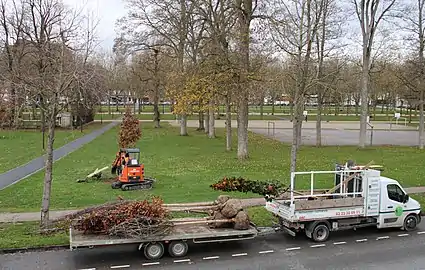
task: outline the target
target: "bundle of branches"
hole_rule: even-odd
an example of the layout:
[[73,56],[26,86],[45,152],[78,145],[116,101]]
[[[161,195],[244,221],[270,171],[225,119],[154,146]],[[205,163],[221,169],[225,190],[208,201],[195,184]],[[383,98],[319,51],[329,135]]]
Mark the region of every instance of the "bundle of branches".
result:
[[282,193],[287,191],[289,189],[282,184],[276,181],[262,181],[248,180],[241,177],[224,177],[223,179],[214,184],[209,186],[215,190],[218,190],[228,192],[237,191],[246,193],[250,192],[258,194],[265,196],[268,195],[277,196]]
[[[74,228],[79,231],[83,231],[84,233],[99,234],[108,234],[119,235],[124,233],[119,230],[124,228],[116,226],[124,222],[136,224],[144,225],[138,229],[141,231],[149,225],[167,224],[162,222],[168,219],[168,212],[163,205],[163,201],[158,197],[153,197],[151,203],[147,200],[139,201],[132,201],[114,205],[116,206],[108,206],[105,208],[97,208],[96,210],[86,213],[79,218],[74,225]],[[150,232],[147,230],[146,234]]]
[[109,231],[109,235],[122,237],[129,238],[144,238],[161,235],[165,235],[171,231],[173,227],[173,223],[168,220],[147,218],[145,217],[138,217],[123,222],[113,227]]

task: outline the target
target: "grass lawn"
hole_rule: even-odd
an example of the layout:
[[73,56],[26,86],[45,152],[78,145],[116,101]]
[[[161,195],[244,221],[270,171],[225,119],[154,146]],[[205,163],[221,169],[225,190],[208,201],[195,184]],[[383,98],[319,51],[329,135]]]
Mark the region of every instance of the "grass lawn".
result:
[[[224,130],[217,129],[218,138],[212,140],[190,128],[190,136],[184,137],[178,136],[178,129],[167,126],[159,130],[154,129],[150,123],[142,123],[142,137],[137,146],[141,149],[142,157],[147,175],[156,177],[158,181],[152,191],[134,191],[126,192],[111,189],[110,184],[103,182],[75,183],[76,179],[84,177],[95,169],[110,165],[117,149],[117,128],[112,129],[92,142],[55,163],[52,196],[52,209],[66,209],[83,207],[116,199],[118,195],[128,198],[144,198],[148,193],[162,196],[166,203],[206,201],[215,199],[219,193],[210,189],[209,185],[225,176],[241,176],[257,180],[278,179],[288,184],[290,147],[262,136],[250,133],[249,138],[250,160],[243,162],[237,160],[235,150],[229,153],[224,152]],[[349,159],[354,159],[360,164],[372,160],[385,166],[384,175],[397,179],[405,186],[424,186],[425,170],[421,162],[425,157],[425,152],[410,147],[388,147],[360,149],[353,147],[302,147],[299,154],[298,170],[332,170],[335,162],[343,162]],[[0,212],[38,211],[43,187],[43,172],[40,172],[0,192]],[[317,188],[332,186],[332,180],[325,184],[325,179],[317,178]],[[306,188],[310,184],[307,178],[296,188]],[[252,194],[233,194],[240,197],[252,197]],[[234,144],[236,147],[236,135]]]
[[38,247],[56,245],[62,245],[69,244],[68,237],[67,233],[63,232],[59,232],[51,235],[45,236],[38,234],[39,222],[24,222],[22,223],[0,223],[0,249],[24,248],[27,247]]
[[[16,131],[10,130],[0,130],[0,151],[2,154],[0,157],[0,174],[16,167],[24,164],[44,154],[42,147],[42,134],[40,131],[30,130],[20,130]],[[55,149],[60,147],[103,126],[99,123],[91,123],[83,128],[83,133],[78,130],[61,130],[59,129],[56,131],[54,145]],[[45,138],[47,144],[47,135],[46,133]]]

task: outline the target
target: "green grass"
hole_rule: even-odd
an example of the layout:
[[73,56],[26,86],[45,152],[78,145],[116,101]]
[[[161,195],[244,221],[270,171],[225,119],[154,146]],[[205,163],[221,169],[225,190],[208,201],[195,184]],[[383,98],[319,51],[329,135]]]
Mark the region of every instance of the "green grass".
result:
[[[217,129],[218,139],[209,139],[202,133],[189,129],[190,136],[178,136],[178,128],[166,126],[159,130],[152,128],[151,124],[143,123],[142,128],[142,138],[137,145],[141,150],[147,176],[153,176],[159,180],[151,191],[134,191],[126,192],[111,189],[110,184],[103,182],[75,183],[76,179],[84,177],[95,169],[110,165],[117,149],[117,128],[113,129],[54,164],[51,209],[63,209],[78,208],[113,200],[119,195],[125,198],[142,199],[151,194],[163,196],[165,203],[207,201],[215,199],[219,193],[210,189],[209,185],[225,176],[241,176],[257,180],[278,179],[288,184],[289,176],[290,146],[250,133],[249,138],[250,159],[244,162],[237,160],[235,150],[229,153],[224,150],[224,137],[223,130]],[[385,175],[397,179],[405,186],[424,186],[425,170],[421,162],[425,157],[425,152],[410,147],[378,147],[363,149],[355,147],[326,147],[318,148],[305,146],[300,149],[298,161],[298,170],[332,170],[335,162],[343,162],[351,158],[363,165],[371,160],[386,167]],[[43,187],[43,172],[40,172],[0,192],[0,211],[8,212],[38,211]],[[317,181],[317,188],[325,188],[333,183],[319,177]],[[304,182],[300,180],[298,188],[306,188],[310,184],[307,178]],[[252,197],[252,194],[231,194],[238,197]],[[232,143],[236,147],[236,140]]]
[[69,243],[67,234],[64,232],[60,232],[49,235],[48,236],[39,234],[38,230],[39,228],[39,222],[24,222],[22,223],[0,223],[0,249],[24,248],[29,247],[38,247],[56,245],[64,245]]
[[[44,154],[42,147],[42,134],[40,131],[30,130],[20,130],[16,131],[12,130],[0,130],[0,151],[3,155],[0,155],[0,174],[16,167],[24,164]],[[68,130],[58,129],[55,134],[55,138],[54,145],[55,149],[62,146],[103,126],[99,123],[91,123],[83,128],[83,133],[78,130]],[[47,144],[47,133],[45,136],[45,141]]]

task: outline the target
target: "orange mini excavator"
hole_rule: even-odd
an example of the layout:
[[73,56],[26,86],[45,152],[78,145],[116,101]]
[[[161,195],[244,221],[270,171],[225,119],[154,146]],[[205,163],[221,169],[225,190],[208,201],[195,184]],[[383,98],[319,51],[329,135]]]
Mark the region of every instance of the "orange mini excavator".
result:
[[117,181],[112,183],[112,188],[114,189],[131,190],[148,189],[152,188],[154,180],[144,176],[144,164],[139,163],[140,154],[140,150],[137,148],[121,148],[119,152],[117,152],[116,157],[112,165],[111,173],[119,175]]

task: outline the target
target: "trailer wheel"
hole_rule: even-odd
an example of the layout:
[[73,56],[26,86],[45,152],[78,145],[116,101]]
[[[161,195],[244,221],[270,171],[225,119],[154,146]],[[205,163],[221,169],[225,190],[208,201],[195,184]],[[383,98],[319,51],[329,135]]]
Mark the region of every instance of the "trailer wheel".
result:
[[316,242],[324,242],[329,238],[330,232],[329,228],[325,224],[321,223],[323,224],[318,224],[314,229],[312,233],[312,239]]
[[168,249],[168,251],[171,256],[174,257],[182,257],[186,255],[188,251],[188,245],[186,242],[182,241],[173,241],[169,244]]
[[160,259],[163,256],[164,252],[164,247],[162,243],[160,242],[153,242],[146,244],[144,247],[144,254],[147,259],[152,260]]
[[416,215],[410,215],[406,217],[404,221],[404,227],[403,225],[404,230],[408,231],[412,231],[412,230],[416,229],[416,227],[418,223],[418,219]]

